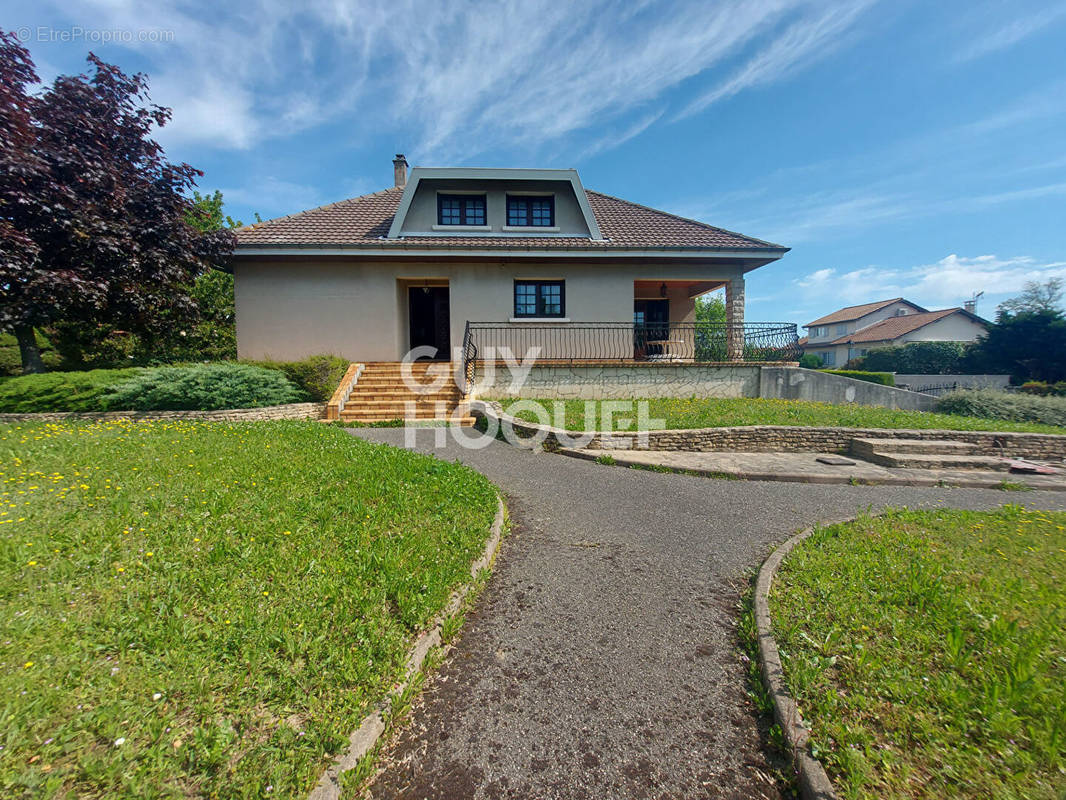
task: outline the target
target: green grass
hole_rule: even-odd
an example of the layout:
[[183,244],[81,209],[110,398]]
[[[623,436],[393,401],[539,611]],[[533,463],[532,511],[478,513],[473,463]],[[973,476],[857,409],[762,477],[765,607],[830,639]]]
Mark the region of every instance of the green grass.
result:
[[482,548],[496,510],[495,491],[485,478],[458,465],[356,439],[338,428],[311,422],[221,424],[108,422],[0,426],[0,694],[3,698],[0,759],[0,797],[263,797],[303,797],[367,711],[401,677],[410,638],[442,608],[451,590],[469,578],[469,564]]
[[770,604],[775,634],[782,653],[787,682],[812,730],[812,751],[823,762],[844,798],[1063,798],[1066,786],[1066,513],[1033,512],[1010,504],[995,512],[896,512],[821,529],[788,556],[777,578]]
[[[950,414],[895,410],[851,404],[839,405],[802,401],[753,398],[695,399],[661,398],[648,400],[650,417],[664,419],[666,429],[676,429],[760,425],[811,426],[865,428],[893,428],[1010,431],[1066,434],[1066,428],[1037,423],[1009,422]],[[565,427],[570,430],[587,430],[585,400],[546,400],[535,401],[543,404],[550,416],[552,425],[557,425],[554,415],[555,402],[565,405]],[[635,420],[635,405],[631,413],[616,414],[614,429],[619,431],[618,418]],[[601,408],[597,403],[594,413],[597,428],[603,429]],[[529,421],[538,421],[532,411],[520,411],[516,416]],[[506,411],[517,400],[499,400]]]

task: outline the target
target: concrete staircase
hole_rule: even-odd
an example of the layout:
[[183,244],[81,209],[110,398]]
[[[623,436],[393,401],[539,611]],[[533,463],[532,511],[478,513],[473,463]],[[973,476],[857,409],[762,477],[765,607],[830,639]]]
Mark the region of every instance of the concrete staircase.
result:
[[1010,463],[1003,457],[980,455],[977,446],[966,442],[949,440],[855,438],[851,440],[849,452],[853,457],[886,467],[924,469],[944,469],[948,470],[971,469],[1007,471]]
[[[411,377],[417,385],[428,385],[437,383],[444,377],[443,385],[431,393],[420,394],[407,386],[403,379],[402,364],[398,362],[370,362],[365,364],[340,413],[340,419],[344,421],[373,422],[401,419],[429,420],[450,418],[463,399],[455,380],[454,368],[449,362],[417,362],[410,365]],[[472,425],[474,420],[465,414],[459,421],[465,425]]]

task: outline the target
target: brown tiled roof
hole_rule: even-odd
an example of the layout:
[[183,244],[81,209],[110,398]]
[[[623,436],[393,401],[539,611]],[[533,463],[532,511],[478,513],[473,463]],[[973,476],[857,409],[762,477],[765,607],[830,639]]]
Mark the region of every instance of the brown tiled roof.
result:
[[[852,343],[887,341],[893,340],[943,318],[957,313],[968,314],[964,309],[956,307],[940,310],[887,318],[855,332],[838,338],[828,344],[834,345]],[[980,319],[970,314],[976,320]]]
[[906,302],[924,313],[925,309],[898,297],[887,300],[847,307],[841,309],[807,324],[803,327],[810,327],[845,322],[855,320],[881,309],[896,302]]
[[426,248],[609,249],[677,248],[682,249],[786,249],[781,246],[595,192],[586,190],[587,199],[604,238],[602,242],[580,237],[494,237],[418,236],[391,240],[386,238],[404,190],[397,187],[244,227],[236,231],[238,247],[291,246],[380,247],[384,249]]

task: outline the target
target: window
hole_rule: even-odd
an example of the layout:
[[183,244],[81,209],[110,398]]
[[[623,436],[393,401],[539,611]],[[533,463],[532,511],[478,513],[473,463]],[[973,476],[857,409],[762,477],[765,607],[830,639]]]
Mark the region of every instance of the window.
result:
[[842,335],[847,333],[847,327],[846,323],[842,324],[837,324],[835,330],[837,335]]
[[563,317],[565,306],[564,281],[514,281],[514,317]]
[[507,225],[514,227],[554,227],[554,198],[550,196],[543,197],[507,196]]
[[819,354],[821,358],[823,366],[835,366],[835,351],[826,351]]
[[484,195],[438,195],[438,225],[445,225],[482,226],[486,225],[486,200]]
[[824,337],[827,333],[827,328],[823,326],[813,327],[811,334],[811,338],[817,338]]

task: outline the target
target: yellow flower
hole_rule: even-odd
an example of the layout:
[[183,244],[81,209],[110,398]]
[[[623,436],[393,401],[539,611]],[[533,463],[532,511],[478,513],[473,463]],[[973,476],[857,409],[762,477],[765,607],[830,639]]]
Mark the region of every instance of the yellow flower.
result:
[[34,661],[28,661],[24,663],[24,668],[29,669],[27,668],[31,668],[34,664]]
[[37,565],[37,561],[33,560],[32,560],[28,562],[29,567],[30,566],[34,566]]
[[269,592],[268,591],[264,591],[261,593],[265,596],[268,596],[269,594]]
[[152,551],[150,551],[145,554],[147,558],[148,557],[152,557],[154,555]]
[[287,530],[282,533],[287,536],[290,535],[291,535],[291,531],[290,531]]

